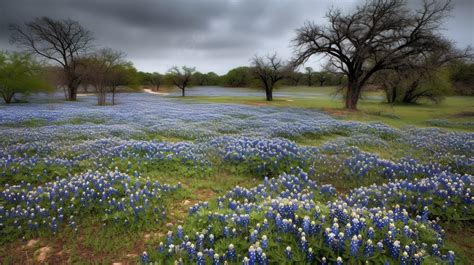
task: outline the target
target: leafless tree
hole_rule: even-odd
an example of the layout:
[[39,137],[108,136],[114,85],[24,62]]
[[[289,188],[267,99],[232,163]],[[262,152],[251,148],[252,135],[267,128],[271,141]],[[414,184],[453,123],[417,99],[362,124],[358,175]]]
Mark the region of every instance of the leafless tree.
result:
[[[397,102],[410,103],[415,103],[420,99],[424,98],[434,102],[439,102],[448,91],[449,83],[449,75],[442,68],[452,61],[459,59],[463,59],[470,55],[454,50],[449,42],[445,42],[443,48],[437,52],[433,52],[430,56],[408,57],[403,65],[395,69],[381,70],[374,74],[373,78],[373,82],[382,85],[385,91],[388,104]],[[437,45],[441,46],[442,42]]]
[[11,42],[16,44],[27,51],[36,54],[61,65],[63,69],[68,91],[68,100],[75,101],[77,96],[77,90],[81,82],[81,78],[78,72],[78,58],[87,52],[90,47],[92,39],[91,33],[82,27],[78,22],[71,20],[56,20],[46,17],[42,17],[34,20],[23,25],[14,24],[10,25],[11,37]]
[[115,105],[115,96],[118,86],[127,86],[130,88],[138,87],[139,82],[137,78],[137,72],[132,63],[131,62],[127,62],[120,60],[113,66],[109,74],[108,82],[109,84],[110,90],[112,93],[112,105]]
[[254,76],[258,79],[261,85],[265,89],[266,95],[266,101],[272,101],[273,97],[273,89],[276,84],[281,80],[288,76],[288,74],[294,69],[290,65],[285,63],[275,54],[271,55],[268,55],[264,57],[256,56],[252,59],[252,63]]
[[153,72],[153,73],[148,74],[146,78],[146,81],[150,84],[155,88],[155,91],[159,91],[159,89],[162,83],[162,76],[161,74],[157,72]]
[[343,14],[340,10],[332,9],[326,14],[330,24],[323,26],[312,23],[307,23],[301,28],[297,30],[297,36],[294,40],[296,56],[294,63],[302,64],[315,54],[323,54],[328,56],[331,64],[347,76],[348,82],[345,97],[345,104],[346,108],[355,110],[363,88],[370,78],[378,71],[403,67],[406,63],[408,58],[423,56],[429,56],[432,52],[442,50],[445,42],[438,33],[443,20],[449,13],[452,8],[451,1],[424,0],[423,5],[417,10],[411,10],[406,6],[406,2],[402,0],[371,0],[358,7],[351,13]]
[[169,74],[171,79],[171,82],[177,87],[182,90],[182,94],[183,98],[185,95],[185,91],[186,87],[188,87],[191,81],[193,73],[196,71],[194,67],[189,67],[183,66],[181,69],[175,66],[169,70]]
[[104,48],[89,56],[81,60],[81,73],[85,81],[95,87],[98,99],[98,105],[106,105],[106,99],[107,91],[112,88],[116,84],[114,78],[118,78],[117,77],[114,71],[117,66],[126,63],[123,61],[124,55],[122,52],[116,51],[109,48]]

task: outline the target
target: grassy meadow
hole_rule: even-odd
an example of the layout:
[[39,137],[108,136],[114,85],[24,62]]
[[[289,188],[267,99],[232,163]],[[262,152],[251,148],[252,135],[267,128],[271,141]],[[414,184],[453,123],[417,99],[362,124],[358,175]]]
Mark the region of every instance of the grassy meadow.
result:
[[[472,188],[473,156],[474,102],[471,97],[449,97],[440,104],[399,105],[393,106],[382,103],[383,95],[377,92],[365,94],[358,112],[344,112],[340,98],[332,96],[332,87],[284,87],[277,90],[273,102],[266,102],[262,96],[218,96],[191,95],[183,98],[172,95],[155,95],[144,93],[120,93],[117,106],[97,107],[93,96],[82,96],[76,103],[38,102],[0,107],[2,186],[0,190],[0,260],[2,264],[65,263],[90,264],[133,263],[155,261],[159,264],[170,264],[179,259],[192,265],[204,256],[189,256],[186,251],[167,256],[161,242],[178,244],[183,232],[196,242],[196,251],[209,251],[211,244],[219,258],[225,257],[232,264],[241,263],[252,241],[253,231],[269,220],[269,227],[257,232],[259,245],[263,244],[262,232],[272,248],[265,250],[270,263],[299,263],[308,258],[300,251],[291,231],[279,227],[277,218],[269,213],[287,205],[299,205],[294,222],[304,227],[303,216],[308,215],[324,228],[334,229],[334,223],[341,222],[341,229],[351,221],[342,221],[347,213],[375,227],[377,223],[370,209],[407,207],[407,215],[394,223],[398,243],[409,244],[408,236],[403,233],[404,225],[417,232],[411,239],[418,248],[425,248],[423,263],[447,263],[454,250],[456,263],[469,264],[474,258],[473,203],[466,201]],[[361,245],[358,254],[326,247],[322,235],[309,229],[306,235],[310,245],[320,249],[314,257],[314,262],[327,259],[332,263],[341,257],[352,265],[367,260],[374,264],[387,260],[395,264],[401,261],[387,250],[379,249],[369,258]],[[378,227],[373,240],[384,240],[389,224]],[[457,187],[447,200],[438,190],[451,190],[443,185],[449,182]],[[404,186],[407,180],[413,188],[428,182],[432,188],[415,190]],[[443,256],[430,254],[436,241]],[[206,234],[204,243],[199,243],[199,234],[213,232],[213,238]],[[435,220],[445,231],[438,231],[429,220]],[[395,190],[388,190],[385,184],[402,185]],[[210,265],[214,256],[205,256],[205,262]],[[361,227],[361,237],[372,237]],[[238,252],[233,260],[230,243]],[[384,217],[393,214],[384,210],[378,213]],[[296,214],[288,209],[277,215]],[[344,211],[338,214],[336,205],[343,205]],[[227,226],[238,232],[228,235]],[[347,249],[352,249],[351,239],[347,239]],[[287,245],[294,249],[289,255]],[[282,253],[292,256],[292,262]],[[320,209],[324,217],[316,213]]]

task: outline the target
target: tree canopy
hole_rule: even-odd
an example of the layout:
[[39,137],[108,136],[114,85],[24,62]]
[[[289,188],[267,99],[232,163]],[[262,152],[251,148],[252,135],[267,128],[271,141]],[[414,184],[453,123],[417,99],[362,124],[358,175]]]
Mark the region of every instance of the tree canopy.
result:
[[0,93],[6,104],[11,103],[15,94],[19,93],[26,94],[45,91],[51,91],[52,88],[44,78],[44,70],[39,63],[36,62],[30,55],[23,53],[14,53],[0,52]]

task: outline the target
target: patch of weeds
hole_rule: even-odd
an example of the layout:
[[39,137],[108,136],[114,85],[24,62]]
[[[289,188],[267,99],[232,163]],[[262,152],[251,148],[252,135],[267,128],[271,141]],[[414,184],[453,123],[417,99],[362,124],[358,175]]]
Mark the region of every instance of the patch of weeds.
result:
[[90,117],[80,116],[68,120],[64,120],[56,122],[55,124],[58,125],[70,124],[77,125],[88,123],[99,124],[103,124],[107,121],[106,120],[105,118],[95,117]]

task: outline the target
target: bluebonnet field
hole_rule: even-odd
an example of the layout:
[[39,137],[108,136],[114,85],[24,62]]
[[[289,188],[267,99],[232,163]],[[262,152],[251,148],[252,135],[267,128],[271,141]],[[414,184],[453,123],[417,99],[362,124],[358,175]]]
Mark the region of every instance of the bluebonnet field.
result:
[[[287,263],[356,264],[364,262],[394,264],[455,263],[461,260],[445,243],[447,236],[443,226],[448,223],[471,224],[474,219],[473,177],[474,171],[474,133],[452,131],[434,128],[395,128],[379,123],[363,123],[339,120],[313,110],[186,102],[152,95],[136,93],[120,95],[122,104],[98,108],[93,97],[81,97],[80,102],[40,102],[0,108],[0,183],[0,243],[5,246],[26,239],[79,234],[88,228],[90,217],[104,229],[140,231],[160,230],[167,222],[178,223],[169,212],[179,206],[190,215],[158,240],[141,249],[140,262],[207,264],[280,264]],[[194,180],[224,174],[226,178],[238,176],[253,180],[245,183],[246,187],[236,186],[213,197],[193,205],[176,205],[176,195],[190,190]],[[168,182],[154,178],[155,173],[167,176]],[[309,138],[319,144],[307,144]]]

